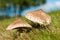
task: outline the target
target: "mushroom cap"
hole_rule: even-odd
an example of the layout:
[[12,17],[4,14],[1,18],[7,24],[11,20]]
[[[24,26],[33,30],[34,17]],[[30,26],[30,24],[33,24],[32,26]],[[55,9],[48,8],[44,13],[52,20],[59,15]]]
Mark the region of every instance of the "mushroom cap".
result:
[[34,22],[41,24],[50,24],[51,20],[51,17],[42,10],[41,9],[39,10],[28,12],[25,16],[26,18]]
[[17,28],[31,28],[33,27],[26,22],[20,19],[18,19],[15,21],[6,28],[6,30],[11,30]]
[[40,14],[40,18],[42,15],[42,18],[46,21],[43,23],[47,24],[50,24],[51,22],[51,16],[49,16],[46,12],[41,9],[36,11],[39,12],[38,15]]

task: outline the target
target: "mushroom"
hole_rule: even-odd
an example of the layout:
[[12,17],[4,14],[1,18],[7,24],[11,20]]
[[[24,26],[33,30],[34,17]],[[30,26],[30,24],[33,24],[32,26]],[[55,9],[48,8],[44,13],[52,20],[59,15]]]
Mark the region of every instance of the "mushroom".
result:
[[17,28],[31,28],[33,27],[26,22],[20,19],[17,19],[17,20],[13,22],[13,23],[8,26],[6,30],[11,30]]
[[21,32],[22,34],[23,28],[31,29],[33,27],[26,22],[21,19],[16,19],[16,21],[15,21],[6,28],[6,30],[12,30],[16,28],[18,28],[19,35]]
[[40,25],[44,25],[45,26],[50,25],[51,21],[51,17],[47,14],[41,9],[39,10],[37,10],[29,12],[25,15],[25,17],[35,23],[39,23]]

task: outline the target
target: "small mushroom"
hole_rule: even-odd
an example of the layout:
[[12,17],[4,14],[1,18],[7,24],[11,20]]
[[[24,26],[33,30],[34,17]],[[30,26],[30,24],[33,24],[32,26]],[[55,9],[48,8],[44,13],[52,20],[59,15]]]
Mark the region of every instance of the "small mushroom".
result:
[[25,16],[25,17],[33,22],[38,23],[41,25],[48,26],[46,25],[50,25],[51,21],[51,17],[42,10],[41,9],[39,10],[28,12]]
[[15,21],[6,28],[6,30],[12,30],[16,28],[20,29],[18,31],[20,34],[23,30],[23,28],[31,29],[33,27],[26,22],[21,19],[16,19],[16,21]]

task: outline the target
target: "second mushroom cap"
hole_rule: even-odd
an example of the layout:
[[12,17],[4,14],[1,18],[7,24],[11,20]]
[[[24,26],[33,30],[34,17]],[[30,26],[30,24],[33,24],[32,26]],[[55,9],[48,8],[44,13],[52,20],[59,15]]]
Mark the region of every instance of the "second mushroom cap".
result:
[[33,22],[34,22],[45,25],[49,25],[51,22],[51,17],[42,10],[41,9],[39,10],[28,12],[25,16],[25,17]]

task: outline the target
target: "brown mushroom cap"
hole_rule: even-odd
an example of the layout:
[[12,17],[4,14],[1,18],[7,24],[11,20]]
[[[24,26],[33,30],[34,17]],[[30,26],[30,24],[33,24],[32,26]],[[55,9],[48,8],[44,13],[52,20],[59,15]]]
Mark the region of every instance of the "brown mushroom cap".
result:
[[51,20],[51,17],[42,10],[41,9],[39,10],[28,12],[25,16],[26,18],[34,22],[41,24],[50,24]]
[[18,19],[15,21],[6,28],[6,30],[11,30],[17,28],[31,28],[33,27],[26,22],[20,19]]
[[43,23],[48,24],[52,23],[51,22],[51,16],[50,16],[45,12],[41,9],[36,11],[37,13],[38,11],[38,16],[40,13],[40,17],[42,17],[43,18],[45,22]]

